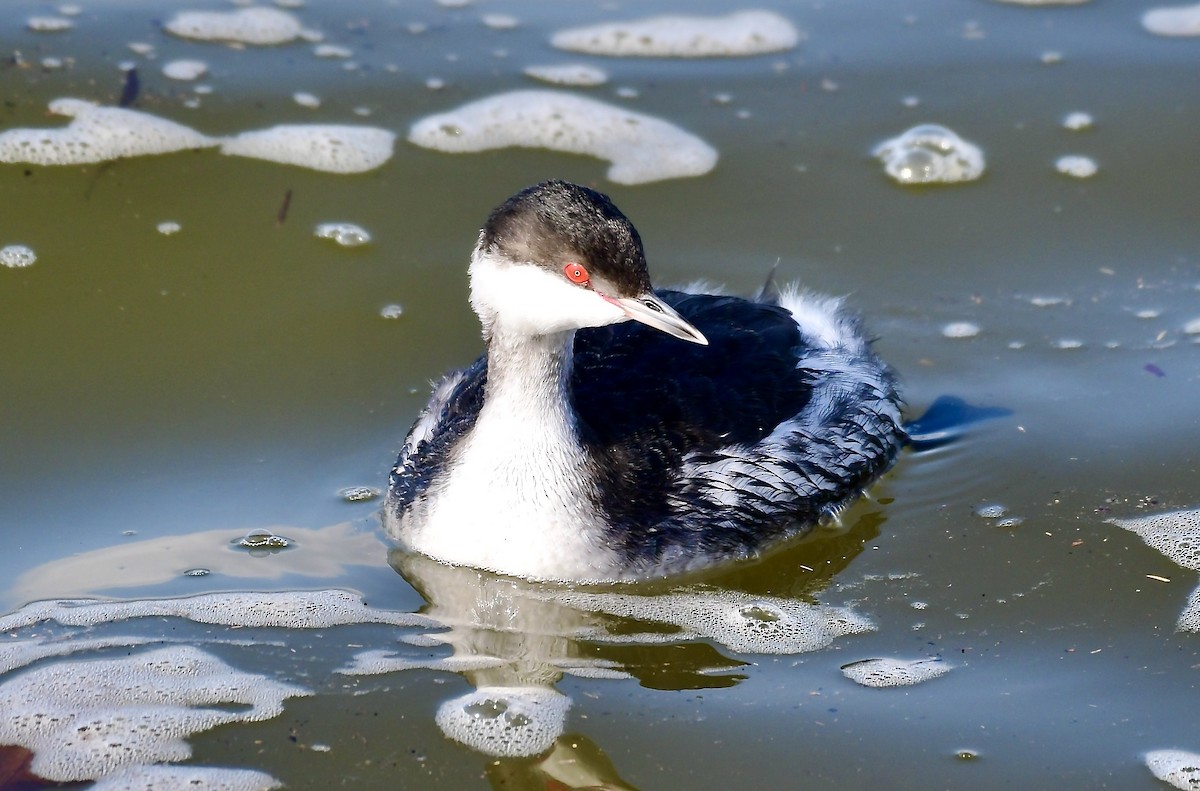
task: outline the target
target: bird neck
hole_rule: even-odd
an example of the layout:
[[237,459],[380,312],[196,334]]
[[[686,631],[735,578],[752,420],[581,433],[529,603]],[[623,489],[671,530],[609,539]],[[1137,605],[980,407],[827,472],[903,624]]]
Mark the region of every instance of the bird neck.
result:
[[560,439],[570,438],[572,446],[579,447],[569,387],[573,357],[574,331],[537,335],[507,332],[497,326],[488,341],[488,373],[484,403],[480,416],[481,421],[502,420],[532,438],[550,431]]

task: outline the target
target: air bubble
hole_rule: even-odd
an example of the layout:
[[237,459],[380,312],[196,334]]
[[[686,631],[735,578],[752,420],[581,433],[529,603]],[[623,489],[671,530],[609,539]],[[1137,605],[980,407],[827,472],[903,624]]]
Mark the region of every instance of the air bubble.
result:
[[74,22],[69,19],[61,17],[35,16],[28,19],[26,25],[29,30],[36,32],[60,32],[68,30],[74,27]]
[[371,240],[370,234],[359,226],[349,223],[325,223],[317,226],[314,233],[319,238],[329,239],[344,247],[354,247],[368,244]]
[[1090,129],[1094,122],[1093,118],[1089,113],[1083,112],[1072,112],[1065,116],[1062,121],[1062,126],[1067,129],[1074,131],[1080,131]]
[[380,314],[383,318],[392,320],[401,318],[404,312],[402,305],[393,303],[385,306],[381,309]]
[[170,61],[162,66],[162,73],[168,78],[181,81],[194,81],[207,73],[208,67],[206,63],[199,60],[182,59]]
[[942,336],[949,338],[969,338],[977,336],[981,331],[979,325],[969,322],[954,322],[946,325],[942,328]]
[[1088,178],[1095,175],[1098,171],[1098,166],[1095,161],[1088,157],[1080,155],[1068,155],[1059,158],[1054,165],[1058,172],[1074,178]]
[[608,79],[608,75],[604,70],[584,64],[568,64],[564,65],[531,66],[524,69],[524,74],[535,79],[552,84],[579,86],[592,86],[604,84]]
[[22,268],[27,267],[36,262],[36,255],[32,249],[24,245],[10,245],[0,248],[0,265],[10,268]]
[[964,140],[948,128],[935,124],[924,124],[912,128],[897,137],[885,141],[877,146],[871,153],[883,162],[886,173],[898,182],[905,185],[960,182],[978,179],[984,173],[985,165],[982,149]]
[[295,103],[303,107],[314,109],[319,108],[321,104],[321,99],[312,93],[304,92],[295,92],[292,97]]
[[981,518],[988,519],[997,519],[1007,514],[1007,508],[999,504],[982,504],[977,506],[973,510],[975,515]]
[[995,526],[999,528],[1008,529],[1018,527],[1024,523],[1024,518],[1016,515],[1001,518],[996,521]]
[[201,577],[209,575],[212,572],[208,569],[199,567],[185,570],[183,573],[184,576],[193,577]]
[[156,226],[156,230],[161,234],[166,235],[171,235],[177,233],[181,230],[181,226],[178,222],[170,221],[165,221],[160,223]]

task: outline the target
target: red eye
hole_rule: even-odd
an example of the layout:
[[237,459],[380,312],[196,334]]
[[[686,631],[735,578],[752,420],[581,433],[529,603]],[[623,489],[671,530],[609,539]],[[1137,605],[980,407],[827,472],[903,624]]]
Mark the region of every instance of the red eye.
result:
[[564,268],[564,273],[568,280],[583,287],[590,287],[588,271],[581,265],[576,263],[568,263]]

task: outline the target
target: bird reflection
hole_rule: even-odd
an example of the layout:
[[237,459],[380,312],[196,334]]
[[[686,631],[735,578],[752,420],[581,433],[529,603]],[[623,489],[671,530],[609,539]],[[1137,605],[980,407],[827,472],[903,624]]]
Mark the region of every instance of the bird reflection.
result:
[[461,671],[475,690],[441,705],[436,720],[447,737],[499,760],[488,764],[487,774],[495,787],[514,787],[628,789],[602,751],[582,735],[564,735],[572,700],[554,687],[566,674],[587,678],[635,679],[644,687],[667,690],[709,689],[733,686],[747,677],[739,671],[753,655],[798,653],[821,648],[840,637],[873,629],[871,621],[850,609],[819,604],[816,597],[880,531],[883,514],[862,508],[852,524],[823,530],[763,560],[690,579],[632,585],[576,586],[529,582],[464,567],[454,567],[396,549],[389,554],[389,563],[427,600],[420,612],[446,627],[445,631],[407,636],[407,641],[420,645],[444,644],[453,652],[438,666]]

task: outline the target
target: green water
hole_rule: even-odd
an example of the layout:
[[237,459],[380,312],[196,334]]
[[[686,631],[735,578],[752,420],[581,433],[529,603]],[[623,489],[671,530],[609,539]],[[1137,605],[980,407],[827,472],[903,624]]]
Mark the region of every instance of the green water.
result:
[[[373,173],[340,176],[200,151],[74,167],[0,166],[0,244],[28,244],[39,256],[32,268],[0,270],[0,410],[3,609],[58,596],[152,597],[240,589],[348,588],[389,609],[437,607],[391,567],[373,503],[345,503],[337,492],[351,484],[380,487],[433,378],[479,354],[478,326],[466,303],[466,259],[487,210],[521,186],[556,176],[604,189],[640,229],[657,283],[710,280],[750,293],[778,260],[780,277],[848,298],[879,338],[877,349],[898,370],[913,416],[943,393],[1013,410],[941,451],[903,455],[894,471],[834,529],[753,565],[703,579],[715,589],[851,605],[879,627],[812,653],[778,657],[736,653],[710,641],[615,646],[573,641],[565,650],[618,662],[632,679],[563,678],[556,688],[574,701],[554,756],[496,760],[448,740],[433,722],[439,704],[472,688],[462,676],[428,669],[352,679],[329,674],[351,645],[394,646],[388,629],[363,626],[286,638],[303,661],[266,649],[228,661],[306,679],[319,694],[289,702],[282,718],[197,735],[194,762],[264,769],[294,788],[546,788],[545,765],[583,764],[610,787],[663,788],[1158,788],[1140,754],[1168,746],[1200,752],[1197,636],[1172,631],[1196,577],[1104,519],[1197,505],[1199,346],[1181,328],[1200,314],[1197,226],[1200,40],[1155,38],[1138,23],[1148,1],[1037,8],[979,0],[770,2],[807,34],[795,51],[738,60],[606,59],[555,52],[547,40],[560,27],[666,10],[717,13],[723,4],[403,3],[309,1],[296,15],[354,53],[351,62],[313,57],[310,44],[240,49],[168,38],[156,23],[177,10],[170,4],[85,2],[71,32],[26,32],[24,19],[53,5],[12,0],[0,36],[24,64],[0,68],[0,127],[52,126],[45,104],[62,95],[115,103],[125,59],[140,64],[139,108],[214,135],[300,122],[372,124],[400,134],[392,160]],[[412,121],[474,99],[534,83],[520,74],[525,65],[583,61],[608,70],[610,82],[583,94],[667,119],[715,145],[722,158],[711,175],[631,187],[606,182],[601,160],[529,149],[447,156],[403,142]],[[985,149],[987,173],[973,184],[907,190],[888,181],[869,152],[876,143],[921,122],[941,122]],[[954,666],[947,676],[910,688],[867,690],[841,677],[841,665],[877,656],[939,656]],[[184,56],[208,61],[213,92],[189,109],[190,85],[165,79],[160,64]],[[234,552],[228,540],[263,526],[297,539],[297,548],[258,559]],[[345,220],[364,226],[374,242],[351,251],[313,237],[316,223]],[[1080,181],[1054,172],[1059,155],[1090,155],[1100,172]],[[999,503],[1023,522],[1007,530],[972,513],[979,503]],[[974,339],[943,338],[943,325],[966,320],[981,328]],[[495,31],[480,23],[482,13],[514,14],[518,27]],[[1096,124],[1078,133],[1060,125],[1068,112],[1088,111]],[[323,98],[316,111],[294,103],[296,90]],[[156,61],[129,51],[134,40],[155,44]],[[42,70],[45,55],[74,59],[65,70]],[[379,316],[390,303],[404,306],[399,320]],[[168,237],[155,228],[168,219],[183,227]],[[504,649],[529,650],[517,632]]]

